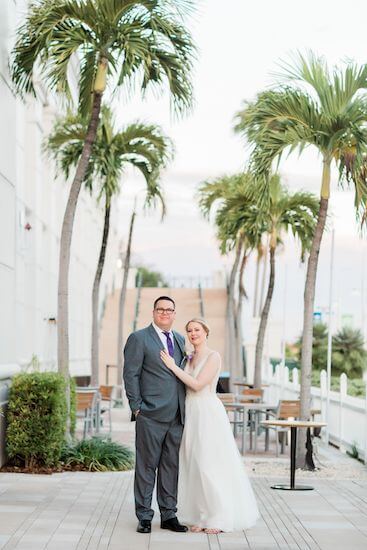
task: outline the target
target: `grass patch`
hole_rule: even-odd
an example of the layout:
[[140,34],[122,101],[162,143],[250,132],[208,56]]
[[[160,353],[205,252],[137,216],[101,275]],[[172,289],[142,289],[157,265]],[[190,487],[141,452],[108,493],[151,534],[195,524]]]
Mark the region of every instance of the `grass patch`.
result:
[[65,446],[62,452],[61,460],[65,468],[73,470],[100,471],[98,472],[109,471],[120,471],[131,470],[134,466],[134,455],[132,451],[125,446],[107,439],[96,437],[93,438],[75,442],[69,445]]

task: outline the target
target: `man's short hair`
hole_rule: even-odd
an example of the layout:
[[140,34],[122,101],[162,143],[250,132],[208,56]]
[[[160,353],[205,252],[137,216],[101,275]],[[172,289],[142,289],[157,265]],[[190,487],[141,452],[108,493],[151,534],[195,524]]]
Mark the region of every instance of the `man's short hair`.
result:
[[154,302],[154,310],[156,307],[157,303],[161,300],[166,300],[171,301],[175,309],[175,304],[174,300],[170,297],[166,296],[159,296]]

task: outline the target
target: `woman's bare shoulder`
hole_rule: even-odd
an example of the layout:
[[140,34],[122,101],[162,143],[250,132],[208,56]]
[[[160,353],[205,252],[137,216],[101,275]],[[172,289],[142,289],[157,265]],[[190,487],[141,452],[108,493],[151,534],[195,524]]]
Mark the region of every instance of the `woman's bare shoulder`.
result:
[[219,352],[215,350],[210,350],[209,356],[209,360],[216,363],[221,362],[221,356]]

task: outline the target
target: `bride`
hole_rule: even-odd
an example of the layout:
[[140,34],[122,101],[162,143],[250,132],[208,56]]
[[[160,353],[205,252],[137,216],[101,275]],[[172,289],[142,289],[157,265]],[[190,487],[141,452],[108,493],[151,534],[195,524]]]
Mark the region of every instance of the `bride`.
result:
[[187,386],[186,407],[186,418],[180,450],[180,462],[178,489],[178,507],[183,520],[191,526],[191,530],[195,532],[204,531],[208,534],[246,529],[254,525],[259,516],[256,500],[233,436],[230,424],[225,409],[216,394],[216,387],[220,373],[221,361],[219,353],[208,348],[207,343],[209,328],[203,319],[194,318],[186,324],[186,331],[190,342],[194,348],[194,353],[188,361],[184,370],[175,364],[174,360],[165,350],[161,350],[161,357],[166,366]]

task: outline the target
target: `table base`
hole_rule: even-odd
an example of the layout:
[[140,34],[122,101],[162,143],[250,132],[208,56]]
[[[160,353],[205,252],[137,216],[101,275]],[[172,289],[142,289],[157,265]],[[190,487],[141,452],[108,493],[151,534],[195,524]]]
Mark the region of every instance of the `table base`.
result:
[[292,487],[291,485],[282,484],[279,484],[271,486],[272,489],[282,490],[297,491],[305,491],[314,490],[314,488],[310,486],[302,485],[296,485]]

